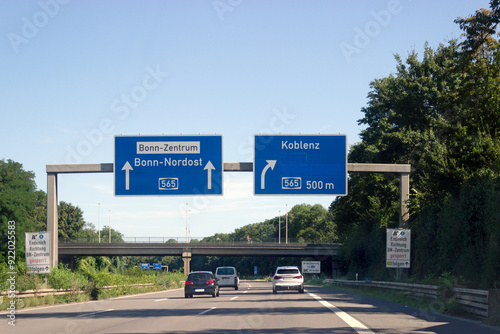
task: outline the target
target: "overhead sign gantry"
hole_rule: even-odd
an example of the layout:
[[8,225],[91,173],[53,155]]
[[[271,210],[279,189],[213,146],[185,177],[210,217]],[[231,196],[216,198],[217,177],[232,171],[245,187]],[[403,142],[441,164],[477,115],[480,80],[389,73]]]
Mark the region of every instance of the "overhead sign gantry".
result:
[[[347,195],[347,172],[356,173],[385,173],[400,174],[400,227],[407,227],[409,215],[408,205],[411,165],[354,163],[347,163],[347,141],[345,135],[293,135],[255,136],[255,162],[222,162],[222,135],[194,136],[176,136],[115,136],[115,154],[114,163],[69,164],[55,164],[46,166],[47,178],[47,230],[53,235],[58,235],[58,194],[57,187],[59,174],[78,173],[114,173],[115,196],[142,195],[222,195],[222,172],[254,172],[254,195]],[[51,266],[56,268],[58,260],[58,238],[50,238]],[[191,258],[191,253],[187,250],[185,258]]]
[[115,136],[114,179],[115,196],[142,196],[185,195],[222,195],[222,179],[223,171],[222,148],[222,135],[207,135],[189,136],[179,135],[177,136]]

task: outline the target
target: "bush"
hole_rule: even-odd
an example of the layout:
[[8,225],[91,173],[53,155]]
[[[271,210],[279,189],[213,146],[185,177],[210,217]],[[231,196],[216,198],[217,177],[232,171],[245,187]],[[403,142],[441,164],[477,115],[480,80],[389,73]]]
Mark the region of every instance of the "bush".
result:
[[16,290],[20,291],[33,290],[37,290],[47,288],[42,277],[42,275],[36,274],[24,274],[22,275],[18,275],[16,279]]
[[79,273],[73,272],[68,268],[63,266],[59,266],[59,268],[53,268],[51,273],[48,276],[48,283],[51,288],[56,289],[81,289],[85,288],[88,283],[88,281],[83,274]]

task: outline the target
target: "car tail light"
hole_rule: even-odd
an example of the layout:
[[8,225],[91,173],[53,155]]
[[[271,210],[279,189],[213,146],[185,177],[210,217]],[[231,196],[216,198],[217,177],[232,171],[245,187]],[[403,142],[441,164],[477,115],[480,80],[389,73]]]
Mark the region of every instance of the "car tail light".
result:
[[210,280],[205,283],[208,285],[213,285],[214,284],[214,280]]
[[275,277],[274,275],[274,280],[278,280],[283,278],[282,277],[277,275]]
[[303,278],[302,275],[297,275],[299,276],[295,276],[294,279],[302,279]]
[[186,281],[185,284],[188,285],[193,285],[193,282],[191,281]]

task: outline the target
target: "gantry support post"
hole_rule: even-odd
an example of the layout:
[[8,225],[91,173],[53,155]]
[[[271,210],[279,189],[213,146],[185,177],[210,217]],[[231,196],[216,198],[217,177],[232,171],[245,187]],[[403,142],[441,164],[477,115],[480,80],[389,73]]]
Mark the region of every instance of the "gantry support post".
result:
[[51,268],[58,267],[58,210],[57,187],[57,173],[47,173],[47,232],[49,232],[50,238],[50,250],[51,258],[50,262]]

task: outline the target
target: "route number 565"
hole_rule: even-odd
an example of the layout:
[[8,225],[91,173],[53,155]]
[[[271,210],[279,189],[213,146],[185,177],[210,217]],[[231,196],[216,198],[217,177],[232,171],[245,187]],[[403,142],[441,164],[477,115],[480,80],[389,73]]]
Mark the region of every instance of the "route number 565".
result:
[[283,177],[282,180],[282,189],[301,189],[301,178],[299,177]]
[[178,178],[159,178],[159,189],[162,190],[177,190],[178,188]]

